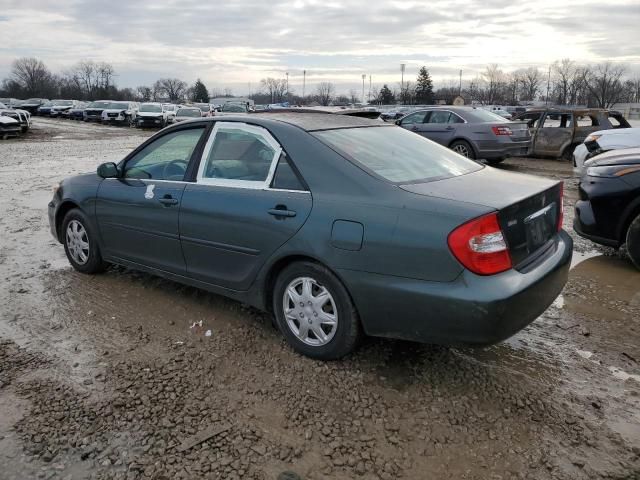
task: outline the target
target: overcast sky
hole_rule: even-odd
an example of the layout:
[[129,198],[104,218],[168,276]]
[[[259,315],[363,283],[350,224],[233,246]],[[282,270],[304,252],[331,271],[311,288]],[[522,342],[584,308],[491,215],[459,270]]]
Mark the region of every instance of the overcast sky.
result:
[[608,60],[627,64],[632,72],[640,72],[640,0],[571,0],[501,1],[442,0],[400,1],[321,0],[270,1],[258,0],[94,0],[0,0],[0,79],[6,76],[15,57],[36,56],[57,72],[83,58],[113,63],[119,87],[152,83],[157,77],[177,77],[191,83],[199,76],[209,88],[231,87],[239,95],[255,89],[261,77],[283,77],[288,70],[291,88],[301,94],[303,69],[307,70],[307,93],[317,81],[334,81],[341,90],[361,86],[361,74],[372,75],[374,85],[400,82],[400,63],[406,63],[405,78],[414,80],[420,65],[427,65],[439,86],[457,79],[460,68],[464,78],[472,78],[488,63],[499,63],[505,71],[536,65],[546,70],[550,63],[565,56],[587,64]]

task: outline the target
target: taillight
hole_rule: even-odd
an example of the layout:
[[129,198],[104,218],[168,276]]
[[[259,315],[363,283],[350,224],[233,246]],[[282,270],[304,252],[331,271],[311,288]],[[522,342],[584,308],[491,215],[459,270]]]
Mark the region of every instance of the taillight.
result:
[[498,222],[497,214],[493,213],[472,220],[458,227],[448,235],[448,245],[454,255],[463,266],[474,273],[481,275],[493,275],[508,270],[513,266],[506,242]]
[[513,131],[508,127],[504,126],[495,126],[491,127],[494,134],[497,135],[509,135],[507,136],[513,135]]
[[559,196],[560,194],[559,203],[559,212],[558,219],[557,230],[559,233],[562,229],[563,225],[563,221],[564,213],[563,215],[564,195],[564,182],[560,182],[560,187]]

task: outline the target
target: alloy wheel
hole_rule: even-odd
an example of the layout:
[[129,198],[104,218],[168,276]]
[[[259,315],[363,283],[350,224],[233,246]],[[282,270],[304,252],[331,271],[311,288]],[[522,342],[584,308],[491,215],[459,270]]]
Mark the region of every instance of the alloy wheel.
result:
[[453,151],[465,157],[469,158],[470,156],[468,148],[464,145],[462,144],[458,144],[453,147]]
[[338,324],[338,313],[336,304],[330,292],[311,277],[299,277],[290,282],[284,292],[283,299],[283,311],[288,327],[295,336],[304,343],[311,346],[324,346],[332,340],[336,332]]
[[74,219],[69,222],[66,232],[66,242],[69,253],[75,262],[81,265],[86,264],[89,258],[90,247],[89,242],[88,235],[85,228],[79,221]]

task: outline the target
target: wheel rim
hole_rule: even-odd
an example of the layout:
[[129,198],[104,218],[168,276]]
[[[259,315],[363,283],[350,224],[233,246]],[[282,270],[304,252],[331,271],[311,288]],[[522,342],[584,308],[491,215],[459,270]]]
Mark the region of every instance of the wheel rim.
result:
[[336,333],[338,322],[338,314],[335,302],[330,292],[311,277],[300,277],[293,280],[286,288],[283,297],[283,311],[288,327],[295,336],[304,343],[311,346],[323,346],[330,342]]
[[84,265],[88,261],[90,249],[88,235],[83,225],[78,220],[73,220],[68,223],[66,233],[66,242],[68,249],[70,255],[77,264]]
[[452,150],[461,155],[465,157],[469,158],[469,151],[467,147],[462,144],[458,144],[454,146]]

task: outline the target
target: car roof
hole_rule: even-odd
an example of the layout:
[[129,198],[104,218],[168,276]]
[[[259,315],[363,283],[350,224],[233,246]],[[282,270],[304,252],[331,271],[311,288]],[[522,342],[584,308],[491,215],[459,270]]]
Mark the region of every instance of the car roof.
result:
[[567,113],[582,114],[614,112],[599,108],[570,107],[540,107],[532,108],[522,113],[540,113],[544,112],[557,113]]

